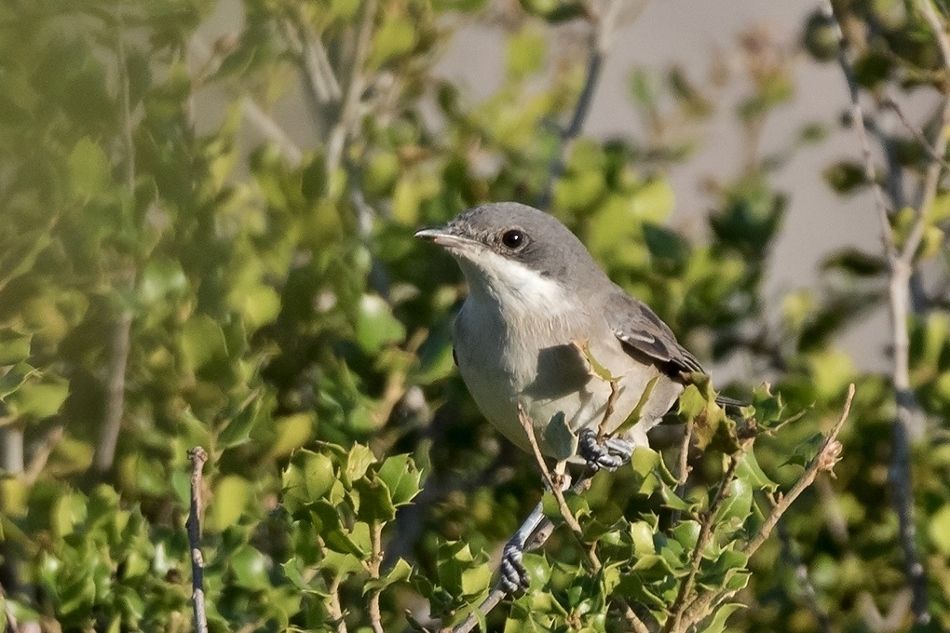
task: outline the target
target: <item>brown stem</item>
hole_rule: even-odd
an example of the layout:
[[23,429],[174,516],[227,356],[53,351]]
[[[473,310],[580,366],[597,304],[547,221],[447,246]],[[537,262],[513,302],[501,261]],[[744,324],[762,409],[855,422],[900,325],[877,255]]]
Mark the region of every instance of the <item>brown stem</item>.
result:
[[202,469],[208,458],[208,454],[202,447],[198,446],[190,450],[188,455],[192,465],[191,480],[191,494],[189,516],[186,524],[191,553],[192,565],[192,596],[195,630],[199,633],[207,633],[208,627],[203,586],[203,576],[204,564],[203,557],[200,547],[201,527],[200,523],[203,512],[202,487]]

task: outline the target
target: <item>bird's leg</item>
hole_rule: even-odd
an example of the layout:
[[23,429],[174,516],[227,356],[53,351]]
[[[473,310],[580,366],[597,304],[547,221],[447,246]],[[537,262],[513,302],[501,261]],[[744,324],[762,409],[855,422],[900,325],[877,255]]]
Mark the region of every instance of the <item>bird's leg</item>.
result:
[[[522,562],[524,550],[528,540],[543,521],[543,505],[539,502],[504,547],[500,567],[500,581],[503,589],[508,593],[527,589],[529,581],[526,570]],[[566,461],[561,461],[556,465],[551,479],[553,484],[565,490],[571,485],[571,478],[566,472]],[[548,480],[545,478],[545,488]]]
[[528,575],[522,561],[525,546],[530,536],[543,520],[543,504],[539,502],[519,528],[504,547],[500,567],[500,582],[506,593],[513,593],[519,590],[528,589]]
[[594,470],[604,469],[610,471],[614,471],[629,462],[634,449],[634,444],[619,438],[608,438],[602,442],[598,440],[598,432],[591,428],[583,428],[578,435],[578,453],[587,463],[588,467]]

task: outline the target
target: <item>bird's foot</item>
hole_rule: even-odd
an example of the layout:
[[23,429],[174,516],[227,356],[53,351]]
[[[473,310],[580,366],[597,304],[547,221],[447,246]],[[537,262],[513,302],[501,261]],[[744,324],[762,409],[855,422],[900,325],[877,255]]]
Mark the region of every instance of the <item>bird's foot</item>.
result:
[[516,542],[510,541],[504,546],[500,567],[500,581],[502,589],[508,594],[512,594],[526,590],[529,585],[529,580],[527,571],[523,563],[523,546]]
[[586,428],[580,431],[578,438],[578,453],[586,462],[589,468],[596,470],[602,469],[613,472],[630,461],[634,448],[633,444],[619,438],[610,438],[603,442],[598,439],[597,433],[594,429]]

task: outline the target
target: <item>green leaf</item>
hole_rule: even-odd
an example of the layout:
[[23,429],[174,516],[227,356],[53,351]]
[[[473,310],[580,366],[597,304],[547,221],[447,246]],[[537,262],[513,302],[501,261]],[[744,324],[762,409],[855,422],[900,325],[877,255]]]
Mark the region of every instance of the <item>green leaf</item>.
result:
[[185,323],[181,334],[180,343],[182,352],[192,371],[198,371],[216,361],[226,363],[228,358],[226,340],[220,325],[207,315],[200,314],[194,316]]
[[734,612],[746,606],[740,603],[726,603],[721,605],[717,608],[713,617],[707,625],[699,630],[703,633],[723,633],[726,629],[726,621]]
[[735,472],[737,478],[746,482],[753,488],[759,490],[768,490],[773,491],[778,488],[778,484],[770,479],[759,466],[753,450],[751,447],[740,456]]
[[315,414],[308,412],[302,412],[278,418],[275,422],[277,437],[270,450],[270,456],[280,456],[288,454],[302,446],[309,440],[313,431]]
[[375,476],[367,476],[353,482],[353,489],[359,494],[359,502],[357,510],[357,518],[368,523],[389,521],[395,518],[396,511],[389,488],[382,480]]
[[730,522],[740,524],[744,522],[751,512],[752,498],[752,488],[747,481],[737,478],[729,483],[727,490],[717,512],[715,521],[717,525]]
[[30,355],[32,336],[27,334],[21,334],[9,329],[2,329],[0,332],[0,366],[14,365],[28,359]]
[[0,401],[6,402],[9,396],[15,392],[32,377],[40,372],[37,369],[26,363],[21,362],[10,368],[0,376]]
[[409,455],[403,454],[387,458],[378,469],[377,474],[381,481],[388,485],[393,505],[397,507],[409,503],[420,491],[419,483],[421,478],[421,473]]
[[385,346],[402,341],[406,335],[405,329],[401,322],[394,317],[388,304],[380,296],[367,294],[360,299],[355,326],[355,338],[358,345],[368,354],[376,354]]
[[68,165],[70,182],[73,192],[80,197],[90,197],[104,191],[110,179],[110,166],[108,158],[102,148],[88,137],[84,137],[75,145],[68,158]]
[[295,452],[288,467],[283,471],[282,478],[283,500],[290,511],[294,512],[312,502],[322,498],[331,488],[335,480],[334,470],[332,460],[325,455],[306,450],[300,450]]
[[374,580],[373,579],[367,580],[363,587],[363,595],[367,594],[371,591],[376,590],[381,591],[398,582],[405,582],[410,578],[412,571],[411,565],[401,557],[381,578]]
[[210,506],[211,514],[216,528],[222,531],[236,522],[241,516],[251,496],[250,483],[245,479],[236,475],[228,475],[217,481],[214,490],[214,501]]
[[38,380],[31,380],[23,382],[15,392],[6,397],[5,401],[8,405],[12,414],[19,416],[26,416],[36,419],[43,419],[56,414],[64,403],[69,393],[69,383],[66,379],[55,376],[47,375]]
[[261,590],[269,587],[267,572],[268,565],[267,560],[262,552],[250,545],[245,544],[233,551],[228,558],[231,569],[234,573],[237,585],[251,590]]
[[546,41],[543,33],[535,29],[529,22],[507,41],[506,68],[508,77],[514,80],[518,80],[539,71],[544,61],[546,52]]
[[931,516],[928,524],[927,531],[930,541],[939,552],[945,556],[950,556],[950,504],[945,504]]

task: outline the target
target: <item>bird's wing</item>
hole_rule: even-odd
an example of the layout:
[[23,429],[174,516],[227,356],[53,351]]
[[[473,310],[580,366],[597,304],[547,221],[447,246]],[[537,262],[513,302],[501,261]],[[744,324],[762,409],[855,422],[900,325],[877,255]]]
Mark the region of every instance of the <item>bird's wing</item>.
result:
[[619,290],[609,298],[605,315],[613,332],[628,350],[634,350],[648,357],[667,373],[674,377],[693,372],[705,373],[699,361],[689,352],[678,343],[672,331],[649,307]]
[[[697,359],[677,341],[672,331],[648,306],[624,293],[619,288],[611,296],[606,307],[605,315],[613,332],[627,350],[644,355],[670,376],[681,381],[692,372],[706,373]],[[743,402],[723,396],[717,396],[716,400],[720,405],[736,407],[745,406]]]

